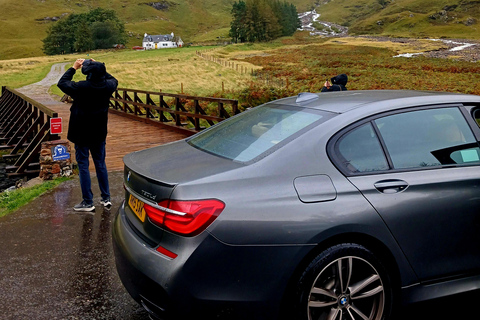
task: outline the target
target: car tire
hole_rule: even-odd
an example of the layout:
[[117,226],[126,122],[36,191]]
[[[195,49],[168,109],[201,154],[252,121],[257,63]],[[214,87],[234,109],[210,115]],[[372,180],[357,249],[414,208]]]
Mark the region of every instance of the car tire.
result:
[[380,320],[390,319],[393,303],[393,296],[392,281],[380,259],[364,246],[352,243],[343,243],[329,248],[320,253],[307,267],[299,279],[295,296],[294,319],[311,320],[355,320],[359,319]]

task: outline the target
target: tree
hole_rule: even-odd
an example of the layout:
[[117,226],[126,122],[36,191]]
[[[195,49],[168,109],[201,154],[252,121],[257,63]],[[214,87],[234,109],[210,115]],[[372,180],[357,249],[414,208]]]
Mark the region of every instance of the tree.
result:
[[69,24],[70,17],[65,20],[58,21],[49,28],[47,37],[43,41],[44,43],[43,50],[46,54],[51,55],[60,54],[64,54],[73,52],[73,42],[72,35],[70,31],[71,28]]
[[125,44],[127,39],[124,24],[116,15],[115,11],[97,8],[86,13],[69,15],[66,19],[58,21],[48,29],[47,36],[43,41],[44,45],[43,50],[46,55],[65,54],[77,52],[82,52],[94,49],[101,49],[110,48],[116,44]]
[[75,51],[80,52],[85,52],[90,50],[95,47],[95,44],[92,38],[92,32],[86,21],[81,21],[75,32],[75,40],[74,47]]
[[229,35],[235,43],[240,42],[246,42],[246,30],[245,26],[246,12],[246,3],[241,0],[237,3],[237,2],[234,3],[232,8],[231,13],[233,17],[231,24],[231,28],[229,32]]
[[258,6],[258,0],[247,0],[246,17],[245,21],[246,33],[246,39],[250,42],[261,41],[263,31],[261,30],[260,23],[260,16]]
[[272,40],[281,36],[287,36],[292,35],[301,24],[295,5],[285,2],[282,3],[278,0],[247,0],[245,1],[234,2],[231,13],[232,17],[231,28],[229,34],[234,42],[243,42],[247,41],[251,42]]
[[279,1],[269,1],[265,0],[260,2],[260,16],[263,33],[262,38],[266,41],[272,40],[282,36],[282,27],[280,23],[282,16],[279,17],[275,14],[274,9]]
[[95,22],[91,25],[92,37],[96,49],[104,49],[111,48],[115,44],[122,42],[119,32],[115,27],[113,21],[106,21],[102,22]]

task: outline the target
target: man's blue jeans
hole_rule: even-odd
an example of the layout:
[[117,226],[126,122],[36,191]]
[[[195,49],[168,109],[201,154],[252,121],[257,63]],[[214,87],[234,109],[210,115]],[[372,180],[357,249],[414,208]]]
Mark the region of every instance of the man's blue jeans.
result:
[[80,182],[83,200],[88,204],[93,204],[93,194],[91,188],[91,181],[89,169],[89,152],[91,153],[95,168],[102,199],[109,199],[110,197],[109,189],[108,174],[105,162],[105,140],[103,142],[86,146],[80,146],[75,143],[76,159],[78,165]]

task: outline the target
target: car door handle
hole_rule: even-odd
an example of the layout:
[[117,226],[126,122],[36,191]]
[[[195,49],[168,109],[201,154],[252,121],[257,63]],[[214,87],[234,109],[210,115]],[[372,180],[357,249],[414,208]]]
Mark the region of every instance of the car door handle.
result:
[[377,190],[383,193],[390,194],[396,193],[400,192],[404,190],[409,186],[408,183],[402,180],[385,180],[377,182],[374,185]]

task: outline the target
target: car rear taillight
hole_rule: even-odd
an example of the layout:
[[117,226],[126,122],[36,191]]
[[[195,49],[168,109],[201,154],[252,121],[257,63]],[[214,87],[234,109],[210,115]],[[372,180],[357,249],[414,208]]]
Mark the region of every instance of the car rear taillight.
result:
[[184,201],[176,200],[164,200],[154,207],[147,204],[144,205],[145,212],[149,218],[154,224],[178,234],[185,236],[193,236],[197,235],[206,229],[218,216],[223,210],[225,206],[224,202],[214,199],[202,200]]

